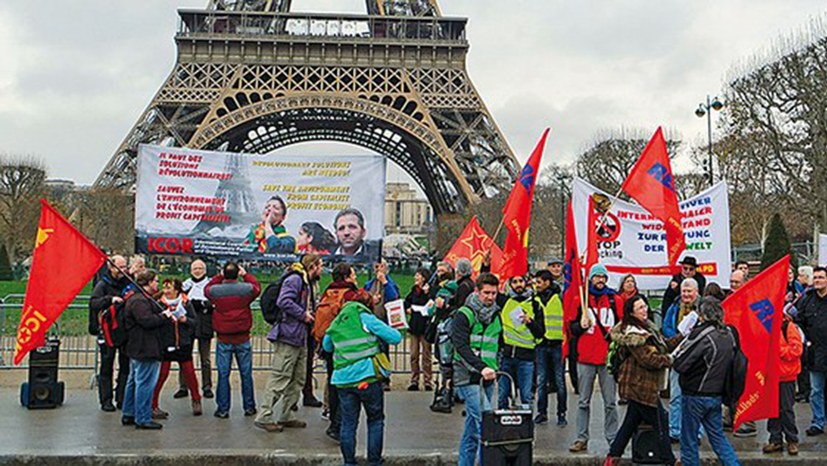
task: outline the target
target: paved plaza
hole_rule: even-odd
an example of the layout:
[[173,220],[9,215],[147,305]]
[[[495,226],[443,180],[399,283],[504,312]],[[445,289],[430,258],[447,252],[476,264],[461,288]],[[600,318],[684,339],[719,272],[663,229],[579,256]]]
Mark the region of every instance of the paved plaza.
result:
[[[68,390],[65,405],[55,410],[27,410],[19,405],[17,389],[4,387],[0,391],[0,465],[13,464],[51,465],[128,464],[153,465],[167,464],[204,466],[234,464],[341,465],[338,446],[323,435],[327,422],[320,417],[321,410],[302,408],[298,413],[299,418],[308,421],[308,428],[270,434],[253,427],[252,419],[242,416],[239,391],[236,387],[230,419],[222,420],[213,417],[214,400],[204,400],[205,416],[192,417],[188,399],[174,400],[169,386],[162,396],[162,407],[172,414],[161,431],[141,431],[121,426],[119,413],[103,413],[98,408],[95,392],[87,389]],[[386,394],[385,456],[387,465],[433,465],[456,464],[457,447],[463,423],[461,404],[451,415],[431,413],[428,409],[432,394],[396,391]],[[598,396],[594,402],[589,453],[585,455],[573,455],[566,450],[575,437],[574,419],[575,397],[570,396],[569,425],[566,429],[551,425],[537,426],[535,438],[535,464],[601,464],[609,448],[602,436],[602,407]],[[797,404],[798,427],[802,430],[801,454],[795,459],[784,454],[764,455],[759,451],[767,438],[764,422],[759,423],[759,436],[747,439],[732,439],[743,464],[772,464],[827,465],[827,436],[810,438],[802,436],[810,417],[809,405]],[[363,420],[357,440],[359,455],[364,458],[365,437]],[[704,440],[701,453],[707,464],[718,464]],[[630,457],[630,446],[625,455]]]

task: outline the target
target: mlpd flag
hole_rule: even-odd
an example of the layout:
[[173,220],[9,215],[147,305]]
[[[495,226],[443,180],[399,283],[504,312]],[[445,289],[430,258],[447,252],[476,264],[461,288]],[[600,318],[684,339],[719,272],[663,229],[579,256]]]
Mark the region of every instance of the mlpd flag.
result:
[[727,298],[722,304],[724,309],[725,323],[735,327],[739,334],[741,348],[748,360],[748,367],[744,393],[738,403],[734,419],[735,429],[743,422],[777,417],[779,412],[779,385],[780,343],[784,304],[789,268],[789,254],[766,269]]
[[680,255],[686,248],[674,178],[662,129],[659,127],[645,148],[623,184],[621,189],[634,199],[653,216],[663,222],[666,235],[668,263],[672,265],[676,263]]
[[103,252],[59,214],[47,201],[41,200],[41,210],[32,262],[17,335],[14,364],[18,365],[31,350],[44,345],[47,330],[107,260]]
[[564,284],[562,297],[564,330],[563,357],[567,356],[568,352],[568,341],[569,325],[576,317],[577,311],[581,304],[582,273],[577,244],[576,233],[574,224],[572,203],[570,201],[567,211],[566,224],[565,255],[563,271]]
[[540,140],[519,175],[503,210],[503,223],[507,233],[500,270],[500,275],[504,280],[517,275],[524,275],[528,269],[528,235],[530,224],[531,209],[533,201],[535,184],[549,131],[548,127],[543,133]]
[[501,260],[502,251],[494,242],[479,224],[476,216],[473,216],[444,258],[444,261],[449,262],[455,267],[458,260],[466,258],[471,261],[473,268],[473,273],[472,278],[476,279],[482,265],[484,257],[486,251],[491,250],[491,263],[495,265],[499,264]]

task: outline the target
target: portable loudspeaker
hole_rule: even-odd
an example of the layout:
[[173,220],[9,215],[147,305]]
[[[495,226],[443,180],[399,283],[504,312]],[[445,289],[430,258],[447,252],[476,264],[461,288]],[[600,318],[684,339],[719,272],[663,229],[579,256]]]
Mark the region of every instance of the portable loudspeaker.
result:
[[21,404],[30,409],[51,409],[63,404],[65,389],[64,383],[58,381],[59,348],[59,340],[49,339],[45,345],[34,350],[29,355],[29,373],[28,382],[21,385]]

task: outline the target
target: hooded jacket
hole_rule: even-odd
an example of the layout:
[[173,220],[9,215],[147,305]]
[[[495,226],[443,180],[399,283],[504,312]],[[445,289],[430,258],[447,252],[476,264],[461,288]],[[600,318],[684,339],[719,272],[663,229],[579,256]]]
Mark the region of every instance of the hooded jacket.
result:
[[703,322],[695,326],[688,337],[682,341],[673,354],[673,369],[679,373],[679,382],[683,395],[696,396],[721,396],[727,371],[735,354],[735,346],[738,342],[728,327],[715,327],[708,331],[706,330],[715,325],[711,322]]
[[307,343],[309,328],[305,319],[307,313],[313,311],[313,290],[309,283],[305,269],[300,263],[295,263],[287,273],[294,271],[299,273],[294,273],[284,279],[276,303],[282,312],[281,320],[274,325],[267,336],[269,341],[283,343],[297,347],[304,347]]
[[803,344],[799,330],[795,324],[785,315],[782,327],[782,337],[780,341],[780,369],[779,378],[780,382],[794,382],[801,371],[801,357],[803,353]]
[[657,407],[659,392],[665,384],[667,375],[666,368],[670,367],[672,363],[671,356],[667,353],[671,345],[662,336],[653,323],[647,322],[645,328],[637,325],[629,325],[619,324],[611,329],[611,339],[622,348],[618,350],[625,352],[625,358],[619,370],[617,380],[619,393],[621,398],[635,401],[644,405]]

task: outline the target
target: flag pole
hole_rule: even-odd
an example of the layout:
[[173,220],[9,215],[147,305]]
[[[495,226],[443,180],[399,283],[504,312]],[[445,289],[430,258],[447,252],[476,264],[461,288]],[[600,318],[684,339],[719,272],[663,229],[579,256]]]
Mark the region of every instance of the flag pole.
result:
[[155,298],[149,295],[149,293],[140,286],[137,283],[129,274],[127,271],[118,266],[111,260],[109,256],[106,256],[106,262],[116,269],[139,291],[159,308],[163,311],[166,310],[161,304],[157,302]]
[[[584,271],[586,275],[586,279],[581,281],[581,289],[580,293],[581,297],[581,307],[583,316],[586,316],[588,309],[589,288],[588,277],[589,273],[588,271]],[[623,190],[623,186],[621,185],[616,194],[609,199],[609,205],[605,212],[601,214],[600,222],[598,224],[595,228],[595,232],[598,232],[603,226],[611,208],[617,201]],[[588,257],[588,252],[589,248],[587,244],[582,257],[581,263],[585,264]],[[588,234],[586,240],[588,243]]]

